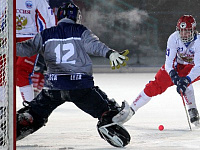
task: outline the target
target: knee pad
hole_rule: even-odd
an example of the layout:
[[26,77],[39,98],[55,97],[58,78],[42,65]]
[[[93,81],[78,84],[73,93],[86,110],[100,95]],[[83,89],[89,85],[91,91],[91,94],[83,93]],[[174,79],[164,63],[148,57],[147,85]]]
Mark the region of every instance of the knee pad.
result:
[[37,116],[32,113],[31,112],[29,107],[25,107],[21,109],[17,112],[17,136],[16,140],[20,140],[32,133],[36,131],[40,128],[45,125],[48,120],[47,118],[41,118]]

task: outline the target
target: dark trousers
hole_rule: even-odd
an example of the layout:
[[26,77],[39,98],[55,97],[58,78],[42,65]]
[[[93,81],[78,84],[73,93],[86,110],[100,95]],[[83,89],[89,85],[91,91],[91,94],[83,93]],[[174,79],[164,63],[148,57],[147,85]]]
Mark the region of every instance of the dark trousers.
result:
[[86,89],[72,90],[67,91],[63,90],[42,90],[40,94],[32,101],[30,102],[29,107],[29,112],[34,116],[39,119],[40,118],[48,118],[51,113],[55,109],[60,105],[66,102],[72,102],[79,108],[90,115],[95,118],[101,118],[101,116],[104,112],[109,110],[109,101],[107,95],[96,86],[91,88]]

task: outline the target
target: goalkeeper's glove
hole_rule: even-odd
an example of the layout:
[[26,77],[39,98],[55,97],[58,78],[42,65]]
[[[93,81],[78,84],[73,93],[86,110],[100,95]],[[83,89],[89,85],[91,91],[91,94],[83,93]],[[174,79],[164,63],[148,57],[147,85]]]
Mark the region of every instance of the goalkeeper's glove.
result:
[[129,59],[126,55],[130,54],[129,53],[129,50],[125,50],[121,52],[120,53],[114,50],[109,50],[106,55],[106,57],[110,59],[110,64],[112,69],[114,70],[115,68],[119,69],[121,64],[121,66],[126,66],[126,62],[124,62],[129,60]]

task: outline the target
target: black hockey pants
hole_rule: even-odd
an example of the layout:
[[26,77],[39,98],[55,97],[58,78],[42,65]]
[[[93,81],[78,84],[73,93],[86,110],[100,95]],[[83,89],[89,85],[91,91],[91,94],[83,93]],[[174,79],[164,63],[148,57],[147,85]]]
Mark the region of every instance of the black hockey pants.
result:
[[107,95],[96,86],[88,89],[72,90],[67,91],[57,90],[42,90],[40,93],[34,100],[30,102],[29,106],[30,112],[36,114],[42,118],[48,118],[52,111],[60,105],[66,102],[72,102],[79,108],[85,112],[89,114],[95,118],[100,118],[101,116],[104,112],[109,110],[109,106],[108,106],[111,102],[108,101]]
[[[115,101],[111,100],[108,99],[107,95],[96,86],[91,88],[78,90],[71,90],[67,91],[57,90],[42,90],[38,96],[26,106],[18,111],[17,114],[17,140],[19,140],[36,131],[43,126],[44,126],[53,110],[57,108],[60,105],[66,102],[72,102],[79,108],[85,112],[89,114],[95,118],[101,119],[103,113],[108,111],[110,110],[114,110],[118,109],[118,106]],[[20,124],[25,120],[21,120],[18,118],[25,118],[24,112],[30,114],[33,118],[33,122],[28,121],[28,124],[30,123],[30,125],[26,125]],[[27,122],[26,118],[25,122]]]

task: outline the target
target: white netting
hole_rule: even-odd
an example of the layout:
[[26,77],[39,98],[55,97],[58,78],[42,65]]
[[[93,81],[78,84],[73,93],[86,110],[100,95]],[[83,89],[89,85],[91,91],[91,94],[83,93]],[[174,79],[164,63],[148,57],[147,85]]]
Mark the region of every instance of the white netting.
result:
[[7,63],[8,57],[8,42],[7,44],[8,36],[8,12],[8,0],[0,0],[0,149],[4,149],[7,147],[8,143],[8,120],[7,122],[8,110],[8,67]]

